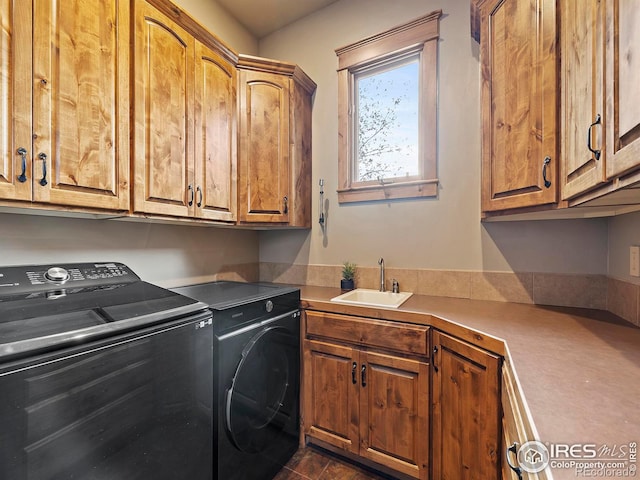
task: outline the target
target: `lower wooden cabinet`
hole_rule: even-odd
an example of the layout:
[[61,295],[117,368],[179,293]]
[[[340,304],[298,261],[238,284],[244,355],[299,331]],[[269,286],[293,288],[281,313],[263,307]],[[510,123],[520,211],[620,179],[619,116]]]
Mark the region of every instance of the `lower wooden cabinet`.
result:
[[501,472],[504,444],[500,398],[502,357],[424,325],[420,325],[307,310],[304,317],[303,359],[302,428],[306,441],[344,453],[351,458],[393,470],[398,478],[490,480],[511,478],[507,468]]
[[[532,480],[546,480],[550,477],[548,466],[545,470],[535,473],[524,473],[519,464],[517,454],[521,446],[529,441],[537,439],[532,423],[527,415],[527,409],[521,392],[509,362],[505,361],[502,367],[501,385],[502,415],[501,453],[502,461],[502,480],[520,480],[516,470],[520,469],[522,477]],[[514,468],[510,467],[510,462]]]
[[[317,312],[306,311],[306,337],[304,341],[303,428],[307,441],[318,441],[366,459],[408,476],[422,480],[429,478],[429,396],[428,327]],[[411,351],[417,347],[423,355],[417,355]],[[404,344],[403,338],[410,340]]]
[[434,331],[432,336],[433,346],[432,408],[431,412],[432,432],[432,479],[469,479],[488,480],[500,478],[501,455],[500,374],[501,357],[438,331]]

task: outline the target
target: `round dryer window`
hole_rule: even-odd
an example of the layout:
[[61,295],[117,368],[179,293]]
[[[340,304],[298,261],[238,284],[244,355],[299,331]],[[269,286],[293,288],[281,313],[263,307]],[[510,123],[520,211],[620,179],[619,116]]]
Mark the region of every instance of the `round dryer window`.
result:
[[226,422],[227,430],[235,446],[242,451],[249,453],[257,453],[268,447],[272,438],[278,435],[290,418],[291,412],[288,405],[298,392],[292,392],[293,375],[298,374],[291,369],[293,355],[298,355],[296,347],[298,339],[284,327],[271,327],[260,332],[246,345],[242,353],[242,358],[237,368],[230,387],[226,395]]

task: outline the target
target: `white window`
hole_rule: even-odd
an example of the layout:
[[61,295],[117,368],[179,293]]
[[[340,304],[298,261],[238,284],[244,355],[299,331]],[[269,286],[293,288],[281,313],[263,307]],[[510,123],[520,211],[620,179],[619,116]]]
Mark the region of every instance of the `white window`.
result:
[[337,50],[339,61],[339,202],[348,202],[430,196],[437,196],[436,160],[437,118],[437,56],[438,22],[441,12],[437,11],[406,24]]

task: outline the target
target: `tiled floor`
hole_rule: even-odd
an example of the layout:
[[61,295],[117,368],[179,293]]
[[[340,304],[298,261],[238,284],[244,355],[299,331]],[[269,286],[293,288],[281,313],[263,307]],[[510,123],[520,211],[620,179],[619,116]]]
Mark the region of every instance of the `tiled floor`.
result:
[[299,449],[297,452],[287,464],[278,474],[274,480],[384,480],[392,478],[381,474],[377,474],[359,467],[346,461],[337,458],[322,451],[309,447]]

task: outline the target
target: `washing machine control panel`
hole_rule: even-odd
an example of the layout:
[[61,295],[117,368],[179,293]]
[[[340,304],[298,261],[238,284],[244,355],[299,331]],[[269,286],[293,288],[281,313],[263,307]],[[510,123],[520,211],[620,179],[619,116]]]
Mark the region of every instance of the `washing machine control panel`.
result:
[[77,288],[100,287],[116,284],[123,284],[139,281],[139,277],[123,264],[117,263],[82,263],[80,264],[68,264],[29,266],[22,266],[0,267],[0,295],[9,294],[16,294],[28,292],[42,292],[61,286]]

